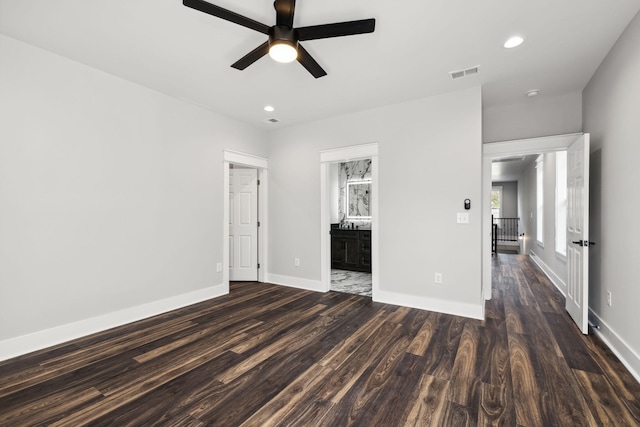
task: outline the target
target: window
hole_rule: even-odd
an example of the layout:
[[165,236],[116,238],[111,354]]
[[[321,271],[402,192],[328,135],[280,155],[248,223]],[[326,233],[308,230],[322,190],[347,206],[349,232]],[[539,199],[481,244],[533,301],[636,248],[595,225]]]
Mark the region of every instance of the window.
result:
[[494,218],[502,218],[502,194],[503,186],[493,186],[491,193],[491,213]]
[[543,220],[544,212],[543,192],[544,178],[543,172],[544,162],[543,163],[544,155],[540,155],[536,161],[536,208],[537,206],[536,215],[536,240],[542,246],[544,242],[543,234],[544,236],[544,230],[543,228],[544,224]]
[[567,151],[556,152],[556,199],[555,203],[556,213],[555,250],[559,254],[566,257],[567,247],[567,167]]

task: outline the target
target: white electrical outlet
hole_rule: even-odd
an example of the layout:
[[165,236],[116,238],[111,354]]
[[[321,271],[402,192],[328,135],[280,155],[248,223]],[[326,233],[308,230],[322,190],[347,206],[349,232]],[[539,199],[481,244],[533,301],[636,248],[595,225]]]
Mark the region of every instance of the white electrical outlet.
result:
[[437,284],[442,284],[443,282],[443,278],[442,273],[435,273],[434,282]]
[[218,272],[222,272],[222,263],[217,263],[216,266],[216,271]]
[[612,305],[612,296],[611,291],[607,291],[606,296],[607,300],[607,304],[610,308]]
[[299,258],[295,258],[294,261],[294,265],[297,267],[301,266],[300,265],[300,260]]

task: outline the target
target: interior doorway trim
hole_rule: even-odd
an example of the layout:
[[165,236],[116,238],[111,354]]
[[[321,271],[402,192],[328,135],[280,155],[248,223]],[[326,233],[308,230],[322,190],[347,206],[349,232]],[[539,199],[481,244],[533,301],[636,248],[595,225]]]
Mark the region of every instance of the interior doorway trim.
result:
[[490,205],[492,182],[492,160],[503,157],[547,153],[565,150],[575,141],[584,134],[581,133],[570,134],[524,139],[483,144],[482,191],[483,195],[482,212],[482,261],[483,265],[482,272],[482,279],[483,295],[485,300],[490,300],[492,295],[491,258],[491,203]]
[[376,302],[376,295],[379,290],[379,252],[378,248],[379,238],[378,220],[379,216],[379,203],[378,190],[379,186],[378,169],[378,143],[373,143],[320,151],[321,211],[321,222],[320,226],[321,234],[321,289],[326,292],[330,290],[331,278],[330,210],[330,180],[329,171],[331,163],[343,162],[366,159],[371,159],[371,172],[372,176],[371,193],[371,206],[372,218],[371,223],[372,245],[371,251],[372,261],[372,299]]
[[258,179],[260,183],[258,187],[258,218],[260,225],[258,229],[258,260],[260,267],[258,270],[258,282],[264,282],[268,263],[268,188],[268,159],[250,154],[243,153],[231,150],[224,150],[223,158],[224,162],[223,171],[223,284],[226,288],[228,293],[229,285],[229,194],[230,165],[235,164],[249,167],[256,168],[258,172]]

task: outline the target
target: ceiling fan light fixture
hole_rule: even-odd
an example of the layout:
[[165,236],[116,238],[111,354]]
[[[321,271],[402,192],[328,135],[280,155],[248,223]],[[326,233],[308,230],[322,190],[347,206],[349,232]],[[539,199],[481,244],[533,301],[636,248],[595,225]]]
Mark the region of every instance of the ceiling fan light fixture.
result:
[[269,54],[275,61],[283,63],[288,63],[296,60],[298,56],[297,39],[294,31],[292,28],[282,25],[272,27],[269,31]]
[[269,54],[272,59],[278,62],[285,63],[289,63],[297,59],[298,54],[297,50],[290,42],[281,41],[270,45]]

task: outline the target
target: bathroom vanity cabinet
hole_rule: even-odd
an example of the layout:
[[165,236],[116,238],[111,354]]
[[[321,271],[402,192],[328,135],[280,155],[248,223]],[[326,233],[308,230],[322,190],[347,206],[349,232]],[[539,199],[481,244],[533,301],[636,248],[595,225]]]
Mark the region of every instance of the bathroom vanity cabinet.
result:
[[333,269],[337,269],[366,272],[371,272],[371,230],[345,229],[339,229],[335,228],[331,230],[331,265]]

